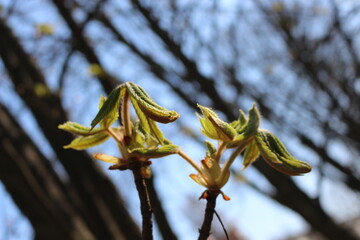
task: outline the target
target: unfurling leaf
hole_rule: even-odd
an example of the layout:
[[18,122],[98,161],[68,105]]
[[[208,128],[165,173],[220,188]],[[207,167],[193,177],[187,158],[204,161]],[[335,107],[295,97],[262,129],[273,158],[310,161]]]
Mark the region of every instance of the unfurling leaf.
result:
[[207,149],[206,154],[209,158],[214,156],[216,152],[216,148],[215,147],[211,142],[206,140],[205,143],[206,146],[208,150]]
[[211,158],[207,157],[201,161],[201,162],[199,174],[191,174],[190,176],[194,181],[203,186],[209,189],[209,190],[216,191],[220,190],[227,182],[229,178],[230,174],[230,171],[227,171],[223,172],[218,162]]
[[[114,107],[104,118],[101,119],[99,123],[101,127],[105,129],[110,127],[119,117],[119,112],[118,107]],[[101,109],[105,102],[106,102],[107,98],[103,96],[100,96],[99,105],[99,109]],[[118,106],[121,104],[119,103],[117,106]],[[121,96],[121,93],[120,94]],[[121,102],[121,99],[120,100]]]
[[146,117],[147,117],[155,121],[163,123],[169,123],[175,121],[180,116],[177,112],[166,109],[160,106],[154,102],[151,98],[141,87],[136,84],[129,82],[127,82],[124,84],[131,97],[132,98],[136,101],[139,107]]
[[203,114],[203,117],[202,117],[198,115],[198,117],[202,126],[201,130],[204,135],[210,138],[217,140],[221,140],[227,142],[232,141],[235,136],[236,136],[236,132],[234,128],[229,124],[221,120],[217,115],[217,114],[210,109],[206,107],[202,106],[198,104],[198,106],[201,110]]
[[256,136],[255,140],[258,147],[261,155],[268,164],[275,169],[285,174],[294,176],[299,175],[310,172],[312,168],[308,163],[295,159],[286,149],[280,140],[273,134],[265,130],[260,130]]
[[165,145],[158,148],[153,149],[143,148],[137,148],[130,151],[132,152],[130,152],[132,156],[141,157],[148,159],[151,158],[159,158],[167,156],[172,154],[176,154],[178,152],[179,148],[178,146],[169,144],[170,145]]
[[119,109],[120,100],[122,92],[122,85],[120,85],[111,92],[106,100],[102,105],[102,106],[97,114],[91,123],[91,129],[95,127],[99,122],[105,118],[109,117],[114,114],[114,111],[117,111],[118,107]]
[[242,169],[244,170],[252,164],[259,156],[260,152],[256,144],[255,140],[252,140],[248,145],[245,151],[243,159],[243,164],[244,168]]
[[67,122],[58,126],[58,128],[69,132],[74,134],[84,136],[88,136],[96,134],[100,132],[102,132],[106,129],[100,128],[96,128],[91,130],[91,128],[89,127],[84,126],[75,122],[67,121]]
[[64,146],[65,149],[72,148],[72,149],[81,150],[95,146],[100,144],[107,140],[110,137],[107,132],[101,132],[94,135],[86,136],[82,136],[75,139],[68,145]]
[[245,128],[248,121],[248,119],[246,115],[242,109],[239,109],[239,116],[238,120],[236,120],[230,123],[231,126],[238,132],[243,132],[244,127]]
[[253,104],[253,106],[249,111],[249,118],[245,125],[241,126],[238,130],[238,135],[234,138],[233,142],[228,145],[228,147],[233,147],[239,145],[237,144],[253,137],[257,134],[258,128],[260,124],[261,117],[260,116],[259,110],[257,108],[255,104]]
[[157,126],[154,120],[147,118],[145,114],[144,114],[137,101],[133,98],[131,98],[131,101],[136,113],[139,117],[140,125],[144,133],[145,139],[148,144],[151,144],[155,139],[157,142],[157,144],[164,145],[165,140],[164,136],[162,132]]

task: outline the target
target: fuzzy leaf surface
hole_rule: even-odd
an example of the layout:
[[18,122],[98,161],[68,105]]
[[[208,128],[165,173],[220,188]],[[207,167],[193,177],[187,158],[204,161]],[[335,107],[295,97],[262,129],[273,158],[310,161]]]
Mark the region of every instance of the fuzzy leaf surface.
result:
[[110,137],[107,132],[101,132],[94,135],[86,136],[82,136],[75,139],[68,145],[64,146],[65,149],[72,148],[72,149],[81,150],[89,148],[100,144],[107,140]]
[[268,164],[275,169],[285,174],[294,176],[299,175],[310,172],[312,168],[308,163],[298,160],[291,155],[287,150],[281,141],[273,134],[266,130],[262,130],[257,133],[255,140],[261,155]]

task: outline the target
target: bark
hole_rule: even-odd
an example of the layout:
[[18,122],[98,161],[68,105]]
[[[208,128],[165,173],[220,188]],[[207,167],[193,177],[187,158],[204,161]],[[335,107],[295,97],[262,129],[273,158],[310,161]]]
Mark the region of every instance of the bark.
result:
[[82,215],[77,211],[75,201],[74,195],[62,181],[52,167],[50,163],[15,120],[4,107],[0,105],[0,136],[7,136],[0,139],[0,179],[3,183],[15,202],[24,214],[30,221],[33,226],[35,233],[37,239],[72,239],[76,240],[87,239],[91,240],[96,238],[94,236],[86,225]]
[[78,206],[86,217],[87,224],[97,238],[116,239],[139,239],[140,235],[139,230],[127,211],[113,184],[99,169],[94,162],[84,151],[64,150],[62,146],[66,145],[73,139],[71,135],[63,131],[58,130],[57,126],[67,120],[66,114],[61,105],[60,97],[50,92],[44,96],[38,96],[35,91],[35,85],[40,84],[47,87],[43,76],[31,58],[24,50],[5,22],[1,19],[0,24],[0,55],[17,92],[32,112],[38,124],[54,150],[59,160],[63,165],[67,172],[74,188],[81,198],[81,206]]

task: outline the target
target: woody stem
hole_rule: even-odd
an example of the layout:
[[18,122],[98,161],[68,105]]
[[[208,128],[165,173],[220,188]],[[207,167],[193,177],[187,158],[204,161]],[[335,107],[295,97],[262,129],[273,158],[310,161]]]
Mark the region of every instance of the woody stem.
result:
[[206,198],[207,202],[206,208],[205,211],[204,220],[200,230],[199,231],[199,235],[198,240],[207,240],[210,234],[211,226],[216,205],[216,199],[219,194],[220,193],[215,193],[208,190],[207,194],[208,194]]

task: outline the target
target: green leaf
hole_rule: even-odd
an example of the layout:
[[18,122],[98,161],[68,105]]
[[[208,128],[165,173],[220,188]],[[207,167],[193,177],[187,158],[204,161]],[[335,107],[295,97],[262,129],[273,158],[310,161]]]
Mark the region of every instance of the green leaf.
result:
[[110,118],[112,122],[114,117],[116,117],[114,114],[115,110],[117,113],[120,104],[121,98],[122,93],[123,93],[122,89],[122,85],[120,85],[111,92],[108,97],[91,123],[91,128],[94,128],[99,122],[105,118]]
[[130,152],[132,156],[147,158],[147,159],[152,158],[159,158],[167,156],[172,154],[176,154],[178,152],[179,148],[179,147],[175,145],[169,144],[170,145],[165,145],[158,148],[153,149],[143,148],[138,148],[134,149]]
[[164,136],[162,132],[158,127],[155,121],[148,119],[148,121],[151,131],[151,135],[157,140],[160,145],[163,145],[167,143],[165,142],[169,142]]
[[100,144],[107,140],[110,137],[107,132],[101,132],[94,135],[88,136],[82,136],[75,139],[68,145],[64,146],[65,149],[72,148],[72,149],[81,150],[95,146]]
[[245,128],[248,121],[248,119],[246,115],[245,114],[242,109],[239,109],[239,118],[236,120],[230,123],[230,124],[238,133],[243,131],[241,130]]
[[260,152],[257,146],[255,141],[254,140],[250,142],[247,147],[244,154],[243,161],[244,168],[242,169],[244,170],[247,168],[259,157],[260,153]]
[[151,129],[150,128],[147,117],[145,115],[142,111],[134,97],[130,97],[131,102],[139,119],[141,126],[145,133],[146,132],[150,132]]
[[203,118],[198,115],[201,124],[203,128],[201,131],[206,136],[213,139],[220,140],[228,142],[228,141],[232,141],[235,136],[236,136],[236,132],[235,130],[230,124],[223,121],[219,118],[215,112],[208,108],[200,105],[198,103],[198,106],[201,110],[203,114]]
[[260,130],[257,134],[255,139],[261,155],[268,164],[275,169],[285,174],[294,176],[299,175],[310,172],[312,168],[308,163],[298,160],[291,155],[287,150],[280,140],[273,134],[265,130]]
[[82,125],[75,122],[67,121],[67,122],[58,126],[58,128],[69,132],[75,134],[83,136],[88,136],[96,134],[103,131],[105,130],[102,128],[96,128],[92,130],[90,129],[92,128],[88,127]]
[[175,121],[180,116],[177,112],[165,109],[154,102],[150,97],[141,87],[134,83],[130,82],[125,82],[125,86],[131,96],[137,103],[142,112],[149,118],[155,121],[163,123],[169,123]]
[[206,140],[205,142],[206,148],[207,146],[208,151],[206,151],[206,153],[208,157],[212,157],[214,156],[216,152],[216,148],[215,147],[211,142]]
[[[119,117],[119,108],[121,101],[121,97],[120,100],[117,106],[113,108],[113,110],[108,113],[99,123],[102,128],[106,129],[110,127]],[[107,99],[106,97],[101,96],[101,98],[99,102],[100,110],[102,106],[103,106]]]
[[236,136],[233,141],[228,147],[233,147],[246,140],[256,135],[259,127],[261,118],[258,110],[255,103],[254,103],[252,108],[249,111],[249,119],[246,124],[242,127],[240,129],[238,132],[239,135]]

